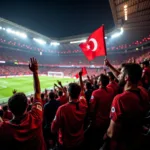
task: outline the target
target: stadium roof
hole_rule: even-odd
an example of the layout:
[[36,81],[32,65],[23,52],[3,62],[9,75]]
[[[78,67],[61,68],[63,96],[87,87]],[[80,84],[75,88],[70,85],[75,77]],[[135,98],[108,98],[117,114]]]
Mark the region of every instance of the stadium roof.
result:
[[[70,43],[70,41],[79,40],[86,39],[89,35],[91,33],[81,34],[83,35],[78,35],[67,37],[62,38],[48,37],[37,32],[22,26],[10,21],[3,18],[0,18],[0,25],[4,26],[6,28],[12,28],[18,30],[20,30],[29,34],[30,36],[43,38],[44,39],[48,41],[57,41],[61,43]],[[112,30],[106,31],[106,36],[110,34],[111,34],[111,31],[112,33],[114,29],[110,29]]]
[[[126,34],[124,34],[124,39],[122,36],[122,41],[127,39],[132,41],[136,39],[134,38],[139,38],[148,35],[150,32],[150,0],[109,0],[112,11],[113,16],[116,27],[120,27],[122,26],[126,32]],[[120,40],[119,42],[121,42]]]

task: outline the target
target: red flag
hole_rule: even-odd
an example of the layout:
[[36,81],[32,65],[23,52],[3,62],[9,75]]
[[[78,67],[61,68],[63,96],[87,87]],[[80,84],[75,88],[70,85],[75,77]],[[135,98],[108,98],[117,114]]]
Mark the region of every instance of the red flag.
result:
[[106,46],[104,36],[105,38],[104,25],[102,26],[91,34],[85,43],[82,43],[79,45],[82,50],[84,54],[87,58],[89,60],[93,60],[95,57],[100,56],[104,56],[108,55],[106,53]]
[[[82,76],[86,75],[87,73],[87,71],[85,67],[83,67],[81,71],[82,71]],[[74,76],[77,78],[79,78],[79,74],[78,73]]]

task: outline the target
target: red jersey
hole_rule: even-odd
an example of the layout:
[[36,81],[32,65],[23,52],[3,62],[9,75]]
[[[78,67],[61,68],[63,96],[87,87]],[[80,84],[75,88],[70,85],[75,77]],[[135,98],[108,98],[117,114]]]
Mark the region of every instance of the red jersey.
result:
[[26,114],[19,120],[15,120],[0,122],[0,144],[1,150],[9,150],[13,148],[13,149],[18,150],[46,150],[45,144],[42,131],[43,112],[42,107],[42,101],[40,100],[39,102],[39,100],[33,104],[32,109],[31,111],[30,111]]
[[12,113],[9,111],[5,111],[3,115],[3,120],[11,120],[13,117]]
[[[69,102],[59,107],[57,111],[56,115],[52,123],[52,124],[51,128],[52,132],[58,132],[59,136],[59,140],[58,138],[60,144],[67,148],[73,147],[78,145],[79,144],[83,142],[84,138],[84,121],[86,114],[87,110],[87,106],[86,99],[82,97],[81,96],[78,102],[71,103]],[[77,107],[78,104],[78,109]]]
[[110,121],[109,117],[111,106],[114,96],[114,90],[113,92],[112,88],[107,87],[105,88],[101,88],[97,90],[93,91],[90,102],[90,112],[93,112],[95,118],[93,119],[94,123],[95,126],[101,128],[107,128],[107,127],[109,124],[109,119]]
[[149,67],[145,67],[143,70],[143,75],[142,75],[144,78],[144,82],[145,84],[149,84],[150,82],[150,68]]
[[119,86],[117,82],[113,81],[111,82],[106,86],[112,88],[114,92],[114,95],[118,94],[119,88]]
[[120,150],[128,150],[128,146],[131,148],[130,146],[134,147],[137,146],[137,142],[139,145],[140,139],[140,137],[143,123],[143,119],[146,113],[149,109],[150,107],[148,94],[144,88],[138,87],[140,90],[138,91],[140,95],[140,97],[137,93],[137,91],[125,91],[121,94],[119,94],[113,99],[110,115],[111,119],[115,122],[118,128],[117,129],[119,130],[116,130],[118,136],[117,137],[113,143],[117,143],[115,145],[115,149],[114,147],[111,149],[116,150],[118,147],[119,149]]
[[65,96],[58,97],[57,100],[60,101],[60,105],[66,104],[68,101],[67,97],[64,95]]

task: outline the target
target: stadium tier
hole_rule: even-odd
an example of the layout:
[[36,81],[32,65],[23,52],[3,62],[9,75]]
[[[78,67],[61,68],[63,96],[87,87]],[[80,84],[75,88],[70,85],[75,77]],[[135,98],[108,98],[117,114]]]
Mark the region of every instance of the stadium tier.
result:
[[[104,31],[105,25],[103,25],[91,33],[87,34],[61,38],[54,38],[48,37],[22,26],[2,18],[0,18],[0,150],[9,150],[13,149],[18,150],[150,150],[150,0],[109,0],[115,27],[113,29]],[[88,9],[89,18],[92,26],[94,18],[101,15],[95,12],[92,18],[92,9],[86,4],[90,4],[95,10],[99,7],[95,5],[96,1],[84,1],[84,9],[80,5],[81,0],[74,3],[73,8],[79,7],[72,9],[77,15],[80,6],[84,15],[86,15],[83,10]],[[30,14],[31,8],[35,10],[31,5],[28,14],[31,15],[26,18],[21,18],[24,22],[28,21],[33,23],[31,17],[40,18],[40,13],[42,13],[44,6],[48,16],[48,9],[42,4],[45,0],[33,2],[34,6],[39,4],[43,7],[36,13]],[[13,6],[25,7],[23,0],[18,4],[13,1],[12,9],[4,9],[7,13],[11,10],[15,11]],[[71,1],[67,1],[68,11],[68,16],[72,17],[69,22],[75,19],[69,12],[71,7]],[[104,0],[98,1],[101,6],[101,10],[105,10],[105,5]],[[60,0],[57,12],[59,12],[64,1]],[[81,28],[87,28],[92,29],[89,23]],[[78,22],[84,22],[81,13]],[[105,12],[103,18],[98,18],[107,21]],[[52,17],[48,17],[51,24]],[[48,4],[57,4],[57,1]],[[75,21],[73,27],[75,31]],[[59,15],[56,12],[55,16]],[[61,19],[66,23],[66,20]],[[45,18],[43,17],[43,24]],[[94,24],[98,27],[100,25]]]

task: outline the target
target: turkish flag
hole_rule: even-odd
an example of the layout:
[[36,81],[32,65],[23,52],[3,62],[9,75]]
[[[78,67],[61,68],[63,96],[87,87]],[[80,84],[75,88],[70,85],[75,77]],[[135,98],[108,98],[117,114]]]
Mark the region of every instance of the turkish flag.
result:
[[104,56],[108,55],[106,53],[106,46],[104,36],[105,38],[104,25],[102,26],[91,34],[85,43],[81,43],[79,46],[82,50],[84,54],[87,58],[89,60],[93,60],[95,57],[100,56]]
[[[86,75],[87,73],[86,67],[83,67],[81,71],[82,71],[82,76]],[[77,78],[79,78],[79,74],[78,73],[74,76]]]

